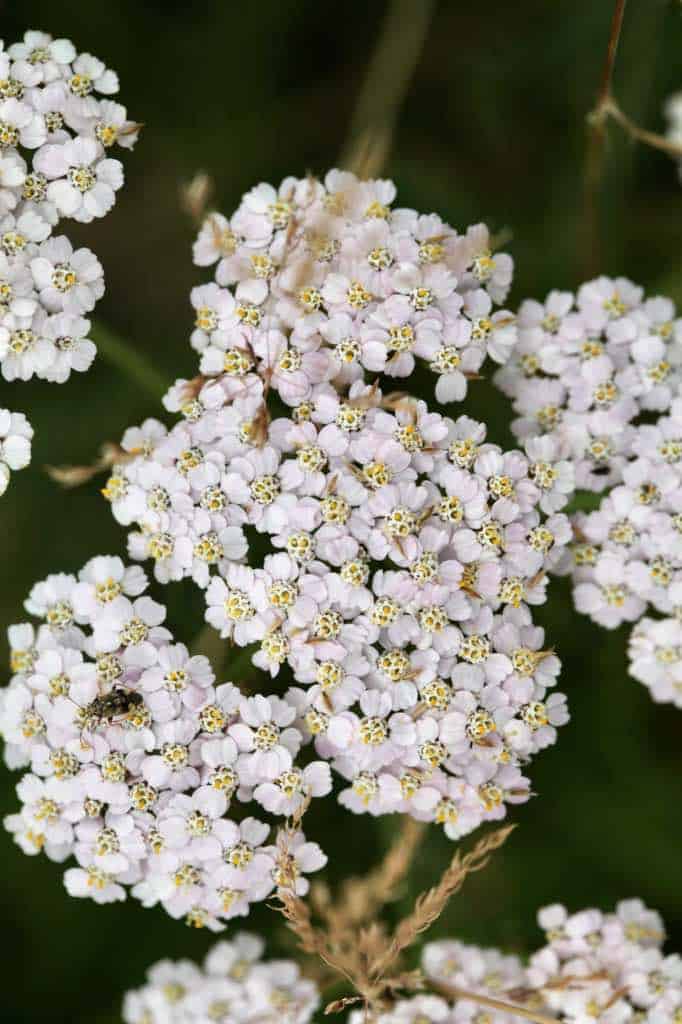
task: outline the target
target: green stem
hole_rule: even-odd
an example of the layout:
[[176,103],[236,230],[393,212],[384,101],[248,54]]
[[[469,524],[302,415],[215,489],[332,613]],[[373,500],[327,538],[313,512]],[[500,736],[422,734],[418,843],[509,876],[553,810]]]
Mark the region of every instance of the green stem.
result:
[[205,655],[209,660],[215,673],[218,678],[225,674],[233,682],[241,688],[245,679],[237,677],[244,676],[248,677],[260,672],[251,662],[251,658],[256,648],[254,644],[243,648],[232,646],[228,641],[221,639],[219,633],[209,624],[205,624],[196,636],[191,645],[191,654],[196,655]]
[[604,499],[605,495],[586,491],[579,491],[573,497],[566,507],[561,511],[565,514],[569,516],[577,512],[591,512],[597,510]]
[[169,383],[165,376],[131,344],[121,338],[108,327],[97,321],[92,324],[90,335],[103,359],[120,371],[142,390],[158,401],[168,388]]

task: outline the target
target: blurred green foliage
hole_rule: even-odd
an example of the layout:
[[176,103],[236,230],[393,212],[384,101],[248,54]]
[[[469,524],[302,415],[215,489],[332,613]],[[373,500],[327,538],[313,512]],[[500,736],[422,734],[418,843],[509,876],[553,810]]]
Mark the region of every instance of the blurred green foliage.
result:
[[[121,73],[123,103],[146,127],[137,148],[126,160],[127,184],[112,215],[88,228],[66,225],[70,237],[95,249],[105,268],[107,291],[97,315],[143,353],[169,381],[193,373],[188,291],[199,278],[190,261],[191,227],[179,208],[178,186],[202,168],[215,178],[217,204],[228,212],[252,183],[332,167],[340,150],[386,5],[378,0],[261,0],[257,3],[83,2],[34,0],[3,8],[2,35],[10,43],[30,25],[73,38],[79,49],[94,52]],[[458,227],[483,219],[495,230],[510,228],[517,271],[511,301],[577,284],[588,257],[581,249],[585,117],[595,91],[608,35],[611,0],[492,0],[481,6],[441,0],[401,115],[386,172],[398,182],[401,204],[436,210]],[[531,772],[538,798],[513,812],[520,826],[487,870],[472,877],[433,931],[523,951],[538,941],[534,910],[549,901],[610,907],[618,898],[639,895],[664,913],[675,948],[682,949],[682,870],[679,852],[682,712],[652,704],[644,688],[626,676],[625,633],[607,634],[575,615],[567,586],[556,584],[551,602],[538,613],[564,663],[563,685],[574,713],[557,746],[539,757]],[[66,898],[58,867],[42,858],[28,859],[2,835],[0,899],[5,940],[0,1018],[6,1023],[102,1024],[117,1021],[122,992],[142,980],[146,967],[160,957],[201,956],[213,940],[133,903],[104,908]],[[56,570],[75,570],[96,552],[124,553],[124,538],[93,483],[73,493],[60,490],[41,472],[42,465],[91,461],[101,440],[118,439],[125,427],[159,411],[142,388],[99,359],[91,372],[61,388],[40,383],[0,388],[0,405],[26,409],[36,429],[33,466],[15,477],[0,509],[5,556],[0,611],[2,625],[21,619],[21,604],[33,582]],[[682,196],[673,163],[660,154],[635,148],[611,127],[600,207],[601,268],[682,299],[679,251]],[[665,0],[630,0],[615,78],[615,91],[631,117],[660,131],[662,101],[680,82],[681,7]],[[346,819],[332,802],[310,813],[309,827],[331,856],[330,879],[369,866],[388,845],[395,820]],[[188,642],[200,627],[200,602],[193,586],[176,584],[155,594],[170,604],[172,624]],[[487,419],[494,440],[509,442],[506,404],[486,381],[474,386],[467,411]],[[410,877],[409,897],[438,877],[453,849],[433,828]],[[291,948],[278,918],[262,909],[247,924],[267,935],[271,954]],[[14,778],[1,771],[0,813],[15,809]]]

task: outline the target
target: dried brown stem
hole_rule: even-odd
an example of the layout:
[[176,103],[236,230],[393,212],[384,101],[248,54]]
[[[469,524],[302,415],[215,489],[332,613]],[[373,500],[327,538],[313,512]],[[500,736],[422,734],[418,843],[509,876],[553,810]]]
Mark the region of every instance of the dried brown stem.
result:
[[594,107],[588,118],[590,132],[586,157],[584,195],[584,210],[586,259],[590,273],[598,264],[598,197],[602,177],[606,132],[607,113],[605,108],[610,99],[617,51],[625,12],[626,0],[616,0],[612,18],[607,50]]
[[477,993],[444,984],[440,983],[431,983],[433,988],[451,1000],[465,1000],[472,1001],[484,1006],[521,1017],[539,1024],[555,1024],[556,1018],[540,1013],[522,1006],[500,1000]]
[[656,133],[643,129],[624,113],[611,95],[604,105],[604,112],[622,126],[630,137],[635,140],[665,153],[674,159],[682,159],[682,146]]
[[553,991],[566,989],[572,986],[580,987],[598,980],[608,979],[609,975],[607,971],[602,970],[585,976],[577,975],[565,975],[551,980],[542,985],[543,990],[549,989]]
[[344,954],[332,948],[329,936],[313,925],[310,909],[306,902],[291,889],[279,888],[276,895],[277,902],[272,905],[284,916],[289,928],[297,938],[299,948],[304,952],[317,957],[336,974],[345,978],[355,990],[360,991],[355,973],[349,969]]
[[77,465],[45,466],[45,471],[50,478],[65,488],[72,488],[83,485],[97,475],[109,471],[115,464],[131,460],[136,454],[124,451],[119,445],[112,442],[106,442],[100,446],[100,453],[96,460],[90,465]]
[[[456,855],[436,886],[422,894],[417,900],[411,913],[400,922],[391,936],[387,936],[382,924],[373,919],[381,905],[389,900],[410,866],[422,831],[416,824],[406,825],[380,866],[365,879],[352,879],[343,887],[340,899],[334,904],[326,887],[320,883],[312,888],[310,905],[295,893],[295,873],[291,871],[289,849],[290,837],[297,834],[307,807],[306,801],[279,835],[277,866],[280,882],[273,907],[282,913],[290,930],[296,935],[301,950],[320,959],[328,968],[344,978],[352,985],[353,993],[330,1002],[325,1013],[340,1012],[353,1003],[362,1002],[370,1012],[379,1012],[392,1004],[397,992],[421,990],[425,981],[420,971],[401,971],[397,962],[402,952],[437,919],[450,898],[461,887],[467,875],[484,867],[491,853],[505,841],[514,826],[497,830],[477,843],[473,850],[464,856]],[[311,904],[324,921],[324,929],[313,922]]]
[[598,97],[597,106],[606,100],[611,93],[613,77],[618,46],[622,29],[626,4],[626,0],[616,0],[611,25],[606,57],[602,73],[602,77]]
[[405,877],[411,865],[415,851],[423,835],[425,825],[406,816],[403,824],[383,861],[364,877],[355,877],[347,879],[342,886],[339,898],[325,909],[324,915],[333,929],[353,928],[372,919],[379,909],[394,898],[398,887]]

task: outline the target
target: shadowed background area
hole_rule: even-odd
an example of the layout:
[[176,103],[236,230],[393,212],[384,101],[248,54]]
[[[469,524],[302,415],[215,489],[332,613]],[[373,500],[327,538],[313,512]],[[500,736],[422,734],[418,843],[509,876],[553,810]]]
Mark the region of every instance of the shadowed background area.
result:
[[[191,264],[192,227],[179,205],[179,186],[201,168],[215,178],[217,207],[229,213],[252,184],[329,169],[342,149],[387,5],[356,0],[261,0],[253,4],[209,2],[179,5],[136,1],[100,4],[34,0],[0,13],[1,36],[10,44],[29,26],[72,38],[79,50],[93,52],[121,74],[121,101],[146,127],[134,153],[125,157],[127,183],[112,214],[88,227],[65,224],[67,235],[97,251],[108,286],[97,317],[136,347],[170,381],[194,373],[188,290],[202,278]],[[433,22],[397,122],[393,146],[383,170],[398,183],[399,205],[437,211],[458,228],[485,219],[494,232],[508,227],[517,268],[510,303],[577,284],[590,260],[584,249],[582,181],[586,113],[592,104],[606,47],[612,5],[605,0],[547,4],[546,0],[494,0],[474,6],[442,1],[436,5]],[[432,931],[521,951],[539,943],[534,910],[551,901],[610,908],[618,898],[637,895],[663,912],[674,949],[682,951],[682,861],[679,855],[682,711],[652,704],[644,688],[626,676],[625,632],[607,634],[574,613],[567,586],[556,584],[551,602],[536,613],[565,664],[562,682],[574,715],[554,748],[538,756],[530,772],[538,797],[513,812],[520,826],[486,871],[471,877]],[[200,958],[213,939],[133,902],[105,908],[66,897],[59,868],[43,858],[27,858],[0,832],[0,901],[5,939],[0,1006],[2,1021],[105,1024],[118,1020],[122,991],[141,982],[146,967],[163,956]],[[42,473],[43,464],[91,462],[101,441],[119,439],[125,427],[160,411],[142,387],[99,357],[91,372],[60,387],[38,383],[0,387],[0,405],[26,410],[36,429],[33,465],[15,476],[0,508],[5,557],[0,602],[0,625],[18,621],[29,586],[52,571],[75,571],[95,553],[125,553],[125,541],[94,481],[77,491],[62,491]],[[661,154],[633,148],[615,125],[609,129],[600,210],[600,270],[626,274],[655,292],[682,299],[679,253],[682,195],[673,162]],[[661,103],[681,83],[682,6],[660,0],[631,0],[619,52],[614,88],[625,110],[642,125],[661,131]],[[382,854],[398,822],[352,817],[329,802],[311,813],[307,829],[330,855],[329,879],[365,869]],[[152,590],[169,608],[178,639],[190,642],[201,626],[200,596],[190,582]],[[421,849],[404,894],[409,898],[436,879],[453,850],[434,825]],[[485,381],[474,384],[466,411],[488,420],[492,440],[508,443],[506,401]],[[278,917],[261,908],[246,925],[267,935],[271,955],[292,948]],[[0,770],[0,813],[15,810],[15,777]]]

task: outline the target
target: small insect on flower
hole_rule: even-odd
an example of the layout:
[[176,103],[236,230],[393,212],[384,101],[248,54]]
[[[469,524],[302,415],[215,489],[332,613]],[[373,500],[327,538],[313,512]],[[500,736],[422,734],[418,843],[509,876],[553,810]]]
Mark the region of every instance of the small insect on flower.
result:
[[144,703],[143,695],[135,691],[116,687],[107,694],[96,698],[84,708],[84,715],[90,723],[94,721],[98,724],[108,724],[118,717],[124,717],[136,708],[140,708]]
[[[22,806],[4,822],[22,849],[63,863],[72,854],[80,866],[67,868],[64,878],[69,894],[102,903],[125,899],[128,890],[147,907],[160,903],[171,916],[218,931],[226,919],[247,914],[250,904],[266,899],[274,888],[275,847],[264,846],[271,827],[250,816],[239,826],[227,816],[233,793],[242,802],[249,786],[255,802],[282,820],[300,801],[297,782],[317,797],[329,792],[328,767],[315,761],[300,769],[295,760],[301,742],[295,703],[275,697],[252,709],[233,683],[217,684],[207,657],[191,654],[162,624],[167,610],[143,594],[148,584],[144,572],[114,557],[97,556],[76,575],[58,573],[35,585],[25,607],[43,620],[36,630],[28,625],[10,627],[12,679],[0,698],[0,733],[5,740],[8,764],[27,769],[17,791]],[[297,864],[302,876],[323,866],[320,857]],[[278,785],[287,774],[287,793]]]

